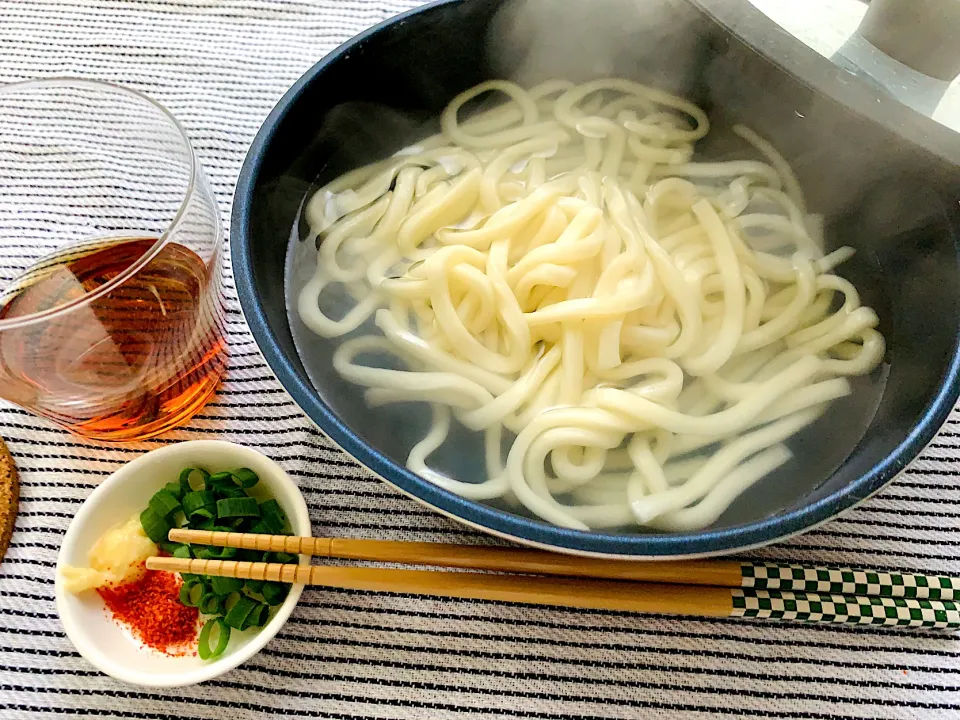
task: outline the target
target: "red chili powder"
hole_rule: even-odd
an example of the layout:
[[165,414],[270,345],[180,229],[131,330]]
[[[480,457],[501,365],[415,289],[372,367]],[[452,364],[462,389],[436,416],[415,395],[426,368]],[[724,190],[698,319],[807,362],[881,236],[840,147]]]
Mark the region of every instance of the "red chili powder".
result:
[[184,606],[179,599],[181,581],[178,574],[160,571],[145,570],[144,574],[136,581],[115,587],[99,588],[97,591],[116,620],[128,626],[135,636],[148,646],[166,654],[180,656],[196,653],[199,613],[197,608]]

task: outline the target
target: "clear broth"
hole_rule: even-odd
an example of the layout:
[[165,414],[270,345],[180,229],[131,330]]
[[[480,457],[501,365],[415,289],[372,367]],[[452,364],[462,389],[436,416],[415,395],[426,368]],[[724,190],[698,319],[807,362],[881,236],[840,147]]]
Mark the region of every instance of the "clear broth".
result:
[[[298,294],[316,270],[316,252],[312,241],[301,238],[299,216],[291,231],[285,265],[285,294],[288,319],[298,355],[321,400],[357,435],[403,468],[410,449],[423,438],[430,426],[431,411],[428,403],[399,403],[368,409],[363,396],[365,388],[344,381],[332,367],[332,355],[343,340],[380,332],[371,322],[343,338],[325,339],[305,327],[296,309]],[[785,442],[795,457],[739,496],[710,529],[721,529],[753,522],[793,507],[829,478],[851,454],[867,432],[879,406],[890,370],[886,361],[868,376],[849,378],[854,389],[850,395],[834,402],[822,418]],[[431,455],[428,463],[434,469],[460,481],[478,483],[486,478],[482,436],[454,422],[447,442]],[[881,319],[880,331],[886,334],[885,324],[891,316],[883,271],[874,253],[861,251],[838,270],[860,290],[864,303],[874,308]],[[497,498],[488,505],[529,517],[526,510]],[[613,533],[649,533],[638,526],[624,526]],[[355,302],[343,293],[343,312]],[[327,293],[324,300],[340,299]]]

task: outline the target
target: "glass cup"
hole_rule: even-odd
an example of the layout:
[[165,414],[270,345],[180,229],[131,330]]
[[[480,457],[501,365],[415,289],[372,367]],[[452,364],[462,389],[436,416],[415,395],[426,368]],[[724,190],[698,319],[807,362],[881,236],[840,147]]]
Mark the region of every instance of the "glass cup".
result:
[[226,366],[221,278],[222,226],[216,201],[183,128],[167,110],[140,93],[99,82],[64,78],[16,83],[0,88],[0,396],[77,434],[102,441],[140,440],[157,435],[188,421],[212,395]]

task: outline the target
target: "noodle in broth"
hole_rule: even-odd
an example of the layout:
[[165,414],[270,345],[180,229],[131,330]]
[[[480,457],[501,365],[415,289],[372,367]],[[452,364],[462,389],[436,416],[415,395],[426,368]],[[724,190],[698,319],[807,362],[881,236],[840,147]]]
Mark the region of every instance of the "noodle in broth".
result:
[[[304,213],[319,246],[316,272],[300,292],[296,309],[307,328],[324,338],[343,338],[332,358],[335,369],[345,380],[363,386],[369,406],[422,400],[432,407],[432,427],[407,455],[407,467],[435,484],[473,500],[509,498],[553,524],[581,530],[636,525],[664,531],[692,530],[712,524],[740,493],[791,458],[784,441],[819,418],[831,402],[850,393],[849,376],[869,374],[883,359],[884,343],[874,311],[862,305],[855,287],[831,271],[854,254],[847,246],[825,255],[819,220],[808,213],[797,177],[771,145],[744,126],[734,129],[765,161],[693,162],[693,146],[710,128],[701,109],[673,95],[626,80],[607,79],[578,85],[555,80],[528,90],[506,81],[489,81],[456,96],[441,116],[442,132],[375,164],[348,173],[314,193]],[[462,482],[431,469],[430,456],[447,441],[454,420],[484,436],[486,477],[483,483]],[[462,120],[463,105],[491,91],[507,95],[506,104]],[[341,317],[332,317],[331,290],[352,298],[353,306]],[[365,355],[391,356],[406,370],[359,362]]]

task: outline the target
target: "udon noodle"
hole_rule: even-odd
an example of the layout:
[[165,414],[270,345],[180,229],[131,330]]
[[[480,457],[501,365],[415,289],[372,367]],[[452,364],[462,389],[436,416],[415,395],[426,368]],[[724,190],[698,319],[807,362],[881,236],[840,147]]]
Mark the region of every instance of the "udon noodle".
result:
[[[442,132],[381,162],[348,173],[315,192],[304,211],[319,245],[316,273],[299,294],[298,314],[313,333],[341,339],[332,362],[342,378],[364,387],[368,405],[417,401],[431,404],[433,425],[407,456],[408,468],[445,489],[476,500],[505,499],[548,521],[574,530],[635,525],[666,531],[693,530],[712,524],[738,495],[792,457],[784,441],[819,418],[832,401],[850,393],[849,376],[869,373],[883,360],[884,344],[873,309],[862,306],[855,287],[831,271],[854,253],[847,246],[824,254],[820,222],[808,212],[796,176],[772,146],[744,126],[734,129],[762,160],[694,162],[694,144],[709,132],[705,112],[679,97],[626,80],[609,79],[577,85],[557,80],[526,90],[506,81],[488,81],[457,96],[441,115]],[[431,469],[430,456],[447,440],[453,420],[484,436],[486,480],[473,484]],[[491,91],[508,96],[505,104],[464,119],[463,105]],[[336,318],[329,297],[347,295],[353,306]]]

